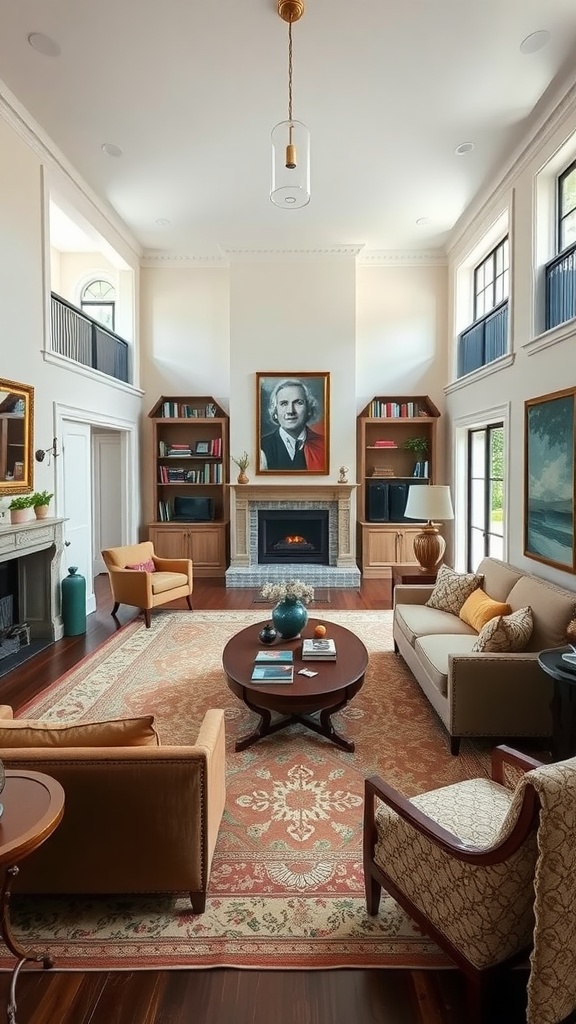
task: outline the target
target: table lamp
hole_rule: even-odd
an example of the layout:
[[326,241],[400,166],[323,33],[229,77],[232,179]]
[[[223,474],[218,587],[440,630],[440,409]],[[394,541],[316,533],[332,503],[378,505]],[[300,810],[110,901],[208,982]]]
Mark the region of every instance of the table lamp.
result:
[[422,570],[430,573],[442,559],[446,546],[446,541],[439,532],[437,526],[432,520],[451,520],[454,516],[449,487],[444,485],[414,485],[409,487],[408,498],[404,514],[406,518],[425,520],[426,524],[413,541],[414,552]]

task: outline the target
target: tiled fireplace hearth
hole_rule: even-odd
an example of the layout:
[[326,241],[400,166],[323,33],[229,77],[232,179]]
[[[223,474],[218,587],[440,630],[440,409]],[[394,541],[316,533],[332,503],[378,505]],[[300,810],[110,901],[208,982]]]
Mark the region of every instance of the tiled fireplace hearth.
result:
[[[350,503],[354,485],[346,484],[274,485],[244,484],[231,486],[231,553],[230,566],[226,573],[227,588],[256,587],[266,581],[297,577],[320,587],[360,588],[361,575],[356,563]],[[304,561],[263,564],[259,563],[258,542],[259,510],[326,510],[328,514],[328,564],[308,564]]]

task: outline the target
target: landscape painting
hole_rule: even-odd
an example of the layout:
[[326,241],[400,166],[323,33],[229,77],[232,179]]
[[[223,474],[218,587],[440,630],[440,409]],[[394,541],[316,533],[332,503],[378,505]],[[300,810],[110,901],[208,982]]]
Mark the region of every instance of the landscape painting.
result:
[[574,534],[575,484],[575,410],[576,388],[525,401],[525,556],[571,572],[576,572]]

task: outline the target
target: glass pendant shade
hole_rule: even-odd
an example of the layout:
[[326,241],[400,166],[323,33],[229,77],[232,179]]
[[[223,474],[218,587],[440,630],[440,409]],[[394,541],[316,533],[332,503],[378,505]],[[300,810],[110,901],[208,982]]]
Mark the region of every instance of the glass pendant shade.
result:
[[310,132],[305,124],[296,120],[281,121],[274,127],[271,134],[272,146],[272,184],[269,198],[276,206],[286,209],[295,209],[303,207],[310,202]]

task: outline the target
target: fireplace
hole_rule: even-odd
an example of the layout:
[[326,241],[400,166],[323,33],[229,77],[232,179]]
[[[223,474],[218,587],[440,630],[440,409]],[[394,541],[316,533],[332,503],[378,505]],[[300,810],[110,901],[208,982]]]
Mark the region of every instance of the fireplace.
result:
[[310,509],[258,509],[258,564],[298,564],[329,565],[329,513],[327,509],[322,510]]

